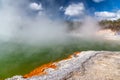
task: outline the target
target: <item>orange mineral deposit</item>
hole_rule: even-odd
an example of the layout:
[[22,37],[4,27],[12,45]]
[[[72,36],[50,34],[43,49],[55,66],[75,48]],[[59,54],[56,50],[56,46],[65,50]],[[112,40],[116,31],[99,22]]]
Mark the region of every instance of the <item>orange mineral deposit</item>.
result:
[[38,75],[42,75],[47,74],[45,71],[46,69],[51,68],[56,69],[56,65],[52,63],[47,63],[49,64],[45,64],[40,67],[37,68],[28,74],[24,75],[24,78],[27,78]]
[[[54,63],[60,62],[59,61],[55,61],[57,62],[45,64],[40,67],[37,68],[28,74],[24,75],[24,78],[28,78],[34,76],[40,75],[44,75],[48,73],[46,72],[45,71],[45,70],[51,68],[56,69],[57,67]],[[73,56],[77,56],[77,55],[81,53],[79,52],[75,52],[74,54],[69,56],[66,58],[62,60],[59,60],[62,61],[67,60],[72,58]]]

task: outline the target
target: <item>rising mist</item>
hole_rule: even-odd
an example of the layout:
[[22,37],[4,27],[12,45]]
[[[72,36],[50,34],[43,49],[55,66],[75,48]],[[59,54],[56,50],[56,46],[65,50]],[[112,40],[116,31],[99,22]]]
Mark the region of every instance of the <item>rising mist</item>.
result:
[[4,0],[0,1],[2,2],[2,7],[0,9],[0,37],[1,35],[0,39],[4,41],[8,41],[12,40],[15,41],[34,42],[39,42],[39,43],[41,42],[53,40],[58,40],[64,38],[66,34],[66,26],[63,22],[59,20],[60,21],[51,20],[45,13],[42,15],[37,14],[33,17],[29,16],[31,15],[25,14],[27,13],[24,9],[22,10],[20,6],[24,4],[23,3],[28,6],[29,6],[29,2],[28,1],[20,0],[22,1],[16,0],[18,1],[14,2],[13,3],[8,0]]

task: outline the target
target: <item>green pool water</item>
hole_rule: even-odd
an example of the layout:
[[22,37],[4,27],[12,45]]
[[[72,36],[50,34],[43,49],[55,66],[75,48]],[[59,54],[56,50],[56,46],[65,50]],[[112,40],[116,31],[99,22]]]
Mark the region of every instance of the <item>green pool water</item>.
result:
[[119,42],[109,41],[94,40],[80,39],[69,39],[68,41],[64,41],[61,43],[57,42],[53,42],[50,44],[44,45],[43,43],[42,45],[40,44],[34,45],[22,43],[10,42],[1,42],[0,45],[0,80],[10,77],[14,76],[15,75],[23,75],[30,72],[30,71],[43,64],[51,62],[58,60],[60,60],[66,57],[74,52],[79,51],[96,50],[100,50],[115,51],[119,51],[120,49],[120,44],[117,43]]

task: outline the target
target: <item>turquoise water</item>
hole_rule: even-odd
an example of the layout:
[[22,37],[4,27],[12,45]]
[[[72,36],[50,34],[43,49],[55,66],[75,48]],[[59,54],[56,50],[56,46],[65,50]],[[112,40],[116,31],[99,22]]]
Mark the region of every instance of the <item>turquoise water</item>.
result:
[[53,42],[50,44],[39,44],[35,45],[22,43],[10,42],[1,42],[0,45],[0,79],[3,79],[14,76],[15,75],[23,75],[30,72],[30,71],[43,64],[51,62],[62,59],[66,57],[74,52],[79,51],[96,50],[100,50],[115,51],[119,51],[120,49],[120,44],[117,43],[112,41],[106,41],[96,40],[76,39],[69,39],[68,41],[64,41],[59,43],[60,42]]

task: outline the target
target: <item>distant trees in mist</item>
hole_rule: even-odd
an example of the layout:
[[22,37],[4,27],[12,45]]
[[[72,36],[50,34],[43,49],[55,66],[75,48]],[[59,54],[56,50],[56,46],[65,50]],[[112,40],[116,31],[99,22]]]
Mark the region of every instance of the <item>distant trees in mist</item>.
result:
[[[100,26],[99,25],[100,29],[111,29],[113,31],[117,31],[115,32],[120,31],[120,19],[117,20],[112,20],[114,21],[110,20],[102,20],[98,22]],[[68,33],[70,31],[74,31],[80,28],[82,24],[82,22],[76,21],[67,21],[64,23],[66,23],[68,27],[67,29]]]
[[113,31],[120,31],[120,19],[116,20],[112,20],[114,21],[110,20],[103,20],[99,22],[100,25],[102,29],[111,29]]

